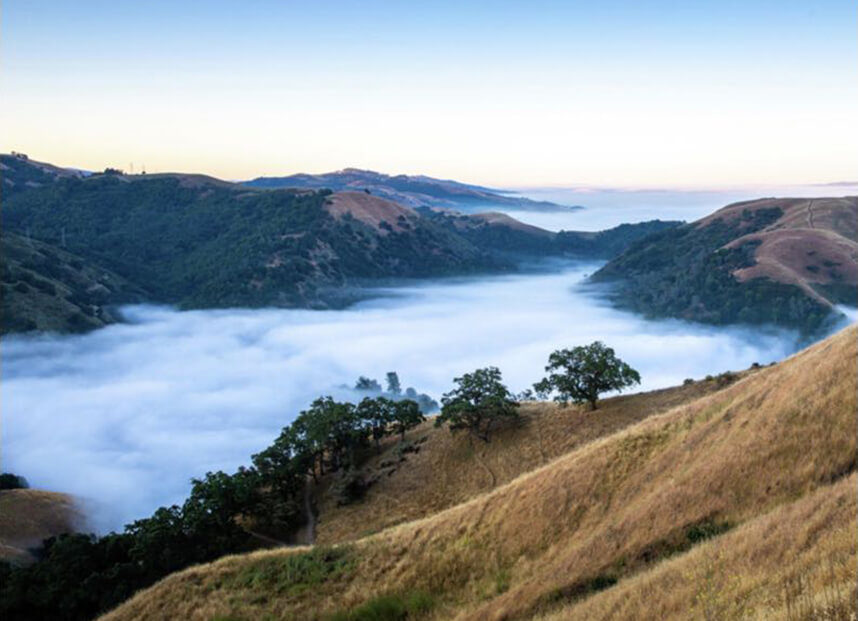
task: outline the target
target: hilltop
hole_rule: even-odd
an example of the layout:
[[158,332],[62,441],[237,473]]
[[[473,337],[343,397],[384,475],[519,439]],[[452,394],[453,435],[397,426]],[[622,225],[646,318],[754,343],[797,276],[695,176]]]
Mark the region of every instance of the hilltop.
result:
[[[184,174],[126,175],[114,171],[86,176],[62,175],[29,188],[25,180],[42,171],[43,165],[11,156],[0,156],[5,165],[3,182],[26,188],[4,199],[2,216],[4,247],[21,256],[31,240],[41,243],[37,252],[52,262],[89,266],[93,282],[82,289],[62,280],[51,285],[62,294],[57,297],[10,297],[11,317],[7,330],[92,328],[111,319],[105,304],[123,300],[113,290],[142,292],[136,299],[188,308],[263,307],[338,308],[367,296],[364,286],[374,280],[428,278],[458,275],[514,272],[522,258],[572,255],[585,258],[611,256],[645,234],[677,224],[660,222],[621,227],[601,233],[553,233],[495,216],[450,216],[419,210],[364,192],[320,190],[261,190],[200,175]],[[100,291],[95,273],[102,273],[110,295],[91,300],[88,291]],[[85,320],[44,319],[49,316],[76,317],[79,310]],[[19,277],[8,274],[7,284],[14,288]],[[71,277],[64,266],[53,275]],[[65,289],[81,290],[80,295],[68,296]],[[76,309],[65,302],[74,299]]]
[[762,199],[729,205],[698,221],[647,237],[630,246],[593,275],[592,281],[613,283],[611,298],[617,305],[655,317],[675,317],[716,324],[741,323],[764,323],[797,328],[809,333],[816,333],[831,323],[837,304],[857,305],[858,301],[858,197],[838,198],[780,199]]
[[348,168],[338,171],[319,174],[298,174],[280,177],[260,177],[243,183],[249,187],[262,188],[279,188],[330,189],[336,191],[367,191],[373,194],[413,208],[448,208],[470,212],[502,207],[513,209],[533,211],[572,211],[583,208],[578,206],[570,207],[544,201],[536,201],[495,189],[425,176],[389,175],[373,171],[353,168]]
[[72,497],[61,493],[30,489],[13,489],[0,491],[0,559],[19,564],[33,562],[32,550],[38,548],[44,539],[66,533],[75,532],[82,529],[85,521],[82,511]]
[[[414,429],[410,440],[423,447],[401,467],[427,471],[424,481],[458,472],[481,481],[450,507],[446,499],[414,518],[366,536],[370,521],[353,521],[351,534],[344,527],[325,532],[325,508],[320,508],[320,537],[340,545],[271,550],[229,557],[170,576],[105,616],[106,620],[175,618],[408,619],[686,619],[690,613],[701,618],[796,618],[845,618],[854,613],[856,561],[856,438],[854,432],[858,327],[851,327],[780,363],[707,386],[700,382],[644,399],[654,405],[635,413],[634,396],[626,397],[626,419],[606,413],[601,432],[574,409],[565,433],[581,429],[581,436],[555,443],[563,434],[561,413],[532,409],[522,450],[503,459],[519,429],[497,447],[462,445],[462,454],[441,470],[425,428]],[[400,502],[367,496],[364,516],[388,511]],[[401,505],[408,505],[406,486],[400,486]],[[540,455],[540,437],[553,447]],[[544,419],[549,434],[535,433]]]

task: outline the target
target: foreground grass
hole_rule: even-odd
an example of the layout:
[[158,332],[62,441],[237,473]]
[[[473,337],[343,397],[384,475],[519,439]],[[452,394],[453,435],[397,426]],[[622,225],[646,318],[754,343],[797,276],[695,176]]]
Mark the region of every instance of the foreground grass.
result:
[[[217,618],[323,619],[366,609],[381,597],[423,592],[434,604],[404,617],[433,619],[600,618],[798,618],[798,612],[844,600],[846,576],[854,576],[854,540],[856,445],[856,340],[858,329],[853,327],[775,366],[747,376],[733,384],[583,444],[543,466],[435,515],[389,528],[347,546],[350,570],[328,574],[311,588],[279,592],[243,584],[239,577],[260,568],[293,563],[289,559],[308,550],[271,551],[227,558],[171,576],[112,612],[106,619]],[[829,574],[813,573],[810,568],[831,557]]]

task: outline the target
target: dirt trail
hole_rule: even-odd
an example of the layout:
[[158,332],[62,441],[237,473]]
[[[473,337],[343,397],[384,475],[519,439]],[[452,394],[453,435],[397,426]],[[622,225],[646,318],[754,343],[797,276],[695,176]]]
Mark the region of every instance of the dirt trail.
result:
[[808,225],[811,229],[815,228],[813,221],[813,200],[810,200],[807,207],[807,221]]
[[307,545],[311,545],[315,542],[316,520],[312,507],[312,485],[309,475],[305,481],[304,492],[304,508],[307,522],[306,525],[306,540]]
[[484,460],[484,455],[481,455],[479,450],[474,446],[473,438],[469,438],[474,454],[476,460],[480,465],[488,474],[491,480],[490,486],[490,490],[496,488],[497,479],[495,474]]

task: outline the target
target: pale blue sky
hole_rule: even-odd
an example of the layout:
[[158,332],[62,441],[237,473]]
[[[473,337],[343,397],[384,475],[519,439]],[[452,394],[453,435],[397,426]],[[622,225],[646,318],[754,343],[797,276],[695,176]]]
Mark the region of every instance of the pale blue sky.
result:
[[858,177],[858,47],[854,1],[669,2],[665,1],[521,2],[307,2],[231,1],[167,2],[7,0],[2,5],[0,60],[3,124],[0,148],[67,165],[94,168],[145,164],[148,170],[197,170],[228,178],[329,170],[350,166],[448,177],[498,185],[579,184],[646,185],[720,185],[824,182]]

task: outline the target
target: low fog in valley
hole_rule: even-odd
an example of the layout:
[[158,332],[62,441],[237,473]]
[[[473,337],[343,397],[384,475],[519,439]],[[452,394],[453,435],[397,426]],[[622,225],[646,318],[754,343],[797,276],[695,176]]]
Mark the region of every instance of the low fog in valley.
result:
[[95,528],[104,531],[150,514],[158,506],[182,502],[189,489],[189,479],[215,469],[233,470],[271,442],[283,426],[319,395],[360,398],[344,389],[362,374],[383,381],[385,372],[396,370],[404,384],[437,398],[451,387],[453,377],[486,365],[498,365],[511,389],[518,392],[540,379],[550,351],[603,339],[641,373],[644,391],[680,383],[685,379],[782,359],[797,347],[796,335],[784,332],[703,327],[676,321],[654,322],[611,309],[582,281],[598,264],[569,264],[554,273],[445,281],[378,291],[379,297],[343,311],[272,310],[231,310],[180,312],[164,307],[134,306],[123,309],[129,323],[111,326],[83,336],[10,337],[3,342],[4,468],[26,475],[33,487],[69,492],[89,500]]

